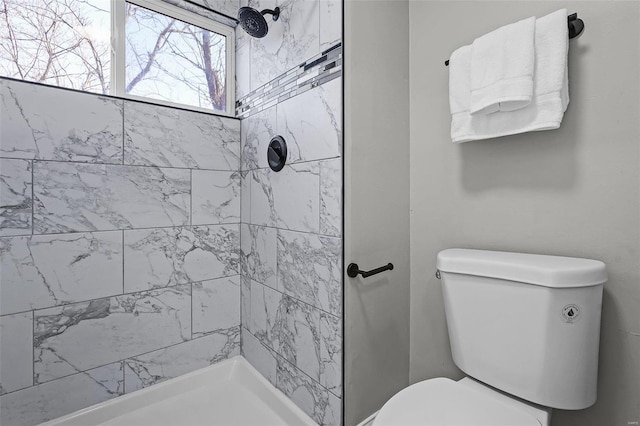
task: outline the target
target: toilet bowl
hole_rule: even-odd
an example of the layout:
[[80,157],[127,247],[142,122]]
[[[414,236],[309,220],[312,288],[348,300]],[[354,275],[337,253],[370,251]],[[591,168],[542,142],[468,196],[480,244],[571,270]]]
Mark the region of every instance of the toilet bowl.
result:
[[458,381],[445,378],[435,378],[416,383],[402,390],[385,403],[373,421],[373,426],[546,426],[550,425],[551,409],[579,410],[593,405],[596,401],[599,337],[603,286],[607,279],[605,265],[601,261],[566,257],[461,249],[449,249],[438,253],[437,266],[442,282],[445,311],[453,361],[468,376]]
[[489,426],[549,426],[551,414],[550,409],[507,396],[467,377],[457,382],[447,378],[435,378],[416,383],[404,389],[392,397],[382,408],[373,422],[373,426]]

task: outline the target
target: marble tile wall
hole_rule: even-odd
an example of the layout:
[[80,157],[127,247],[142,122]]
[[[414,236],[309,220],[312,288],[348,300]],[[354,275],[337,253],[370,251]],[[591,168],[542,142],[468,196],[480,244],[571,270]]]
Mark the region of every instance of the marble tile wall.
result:
[[29,426],[128,393],[239,354],[240,346],[241,286],[240,220],[241,188],[248,183],[240,165],[240,124],[239,120],[0,78],[0,425]]
[[[296,76],[301,64],[322,57],[321,52],[341,43],[341,1],[285,0],[241,0],[241,4],[263,9],[278,6],[282,9],[280,21],[269,22],[270,30],[264,39],[250,39],[240,28],[236,29],[237,42],[236,63],[237,99],[243,99],[251,108],[241,113],[241,283],[241,348],[243,356],[265,377],[321,425],[341,425],[342,390],[342,83],[340,73],[287,97],[275,97],[265,102],[263,94],[278,92],[276,76]],[[266,153],[269,140],[276,135],[282,135],[288,144],[287,165],[277,174],[268,167]]]
[[340,42],[342,35],[342,0],[240,0],[240,7],[249,6],[260,10],[280,7],[281,11],[279,20],[275,22],[268,20],[270,32],[263,38],[257,39],[249,37],[239,26],[236,31],[236,99],[240,99],[274,79]]

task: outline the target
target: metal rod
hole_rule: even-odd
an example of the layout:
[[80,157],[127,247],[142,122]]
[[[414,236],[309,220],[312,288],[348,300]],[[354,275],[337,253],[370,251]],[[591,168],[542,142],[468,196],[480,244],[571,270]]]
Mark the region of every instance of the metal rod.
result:
[[[578,18],[577,13],[573,13],[567,17],[568,29],[568,38],[571,39],[579,37],[583,33],[585,25],[583,20]],[[448,66],[450,61],[446,59],[445,66]]]
[[356,278],[358,274],[361,274],[363,278],[366,278],[379,273],[389,270],[393,270],[395,268],[391,262],[386,265],[369,271],[364,271],[359,269],[358,264],[352,263],[348,265],[347,271],[347,275],[352,278]]

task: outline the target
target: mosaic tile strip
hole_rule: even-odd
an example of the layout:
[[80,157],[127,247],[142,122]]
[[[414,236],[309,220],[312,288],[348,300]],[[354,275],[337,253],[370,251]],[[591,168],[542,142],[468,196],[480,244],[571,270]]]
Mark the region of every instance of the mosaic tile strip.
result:
[[342,45],[339,43],[290,70],[251,92],[236,102],[236,117],[241,118],[246,118],[285,100],[305,92],[341,76],[342,72]]

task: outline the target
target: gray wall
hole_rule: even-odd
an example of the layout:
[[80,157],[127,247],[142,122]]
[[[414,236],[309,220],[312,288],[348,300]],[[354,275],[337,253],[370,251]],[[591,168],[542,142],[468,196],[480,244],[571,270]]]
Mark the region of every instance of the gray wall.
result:
[[239,266],[240,244],[240,121],[228,118],[4,79],[0,82],[0,424],[33,425],[217,362],[240,353],[240,287]]
[[[461,247],[553,254],[599,259],[607,264],[610,278],[604,289],[598,401],[592,408],[577,412],[554,410],[553,425],[621,425],[640,420],[640,110],[640,5],[636,2],[594,1],[548,2],[460,2],[422,1],[410,3],[411,87],[411,382],[442,375],[454,378],[462,376],[452,363],[446,330],[440,282],[434,278],[436,253],[444,248]],[[569,76],[571,99],[561,129],[456,145],[449,139],[448,70],[443,64],[454,49],[499,26],[532,15],[539,16],[566,6],[585,20],[586,30],[581,38],[570,41]]]
[[396,269],[366,279],[345,277],[345,424],[353,426],[377,410],[397,391],[408,385],[409,361],[409,87],[408,1],[345,1],[345,264],[356,262],[365,270],[392,262]]
[[[277,22],[269,21],[269,34],[262,39],[253,39],[237,27],[237,92],[239,101],[247,101],[251,108],[243,116],[241,127],[242,161],[241,269],[242,273],[242,355],[265,377],[319,424],[337,426],[341,424],[342,361],[342,84],[339,60],[330,76],[312,65],[307,71],[315,75],[302,74],[299,64],[318,60],[323,52],[341,42],[341,4],[339,0],[305,0],[278,3],[282,14]],[[271,171],[267,161],[267,149],[270,139],[281,134],[288,144],[287,165],[279,172]],[[260,10],[275,7],[275,0],[251,1],[251,6]],[[326,60],[337,61],[340,49],[336,47]],[[241,0],[242,7],[249,2]]]

